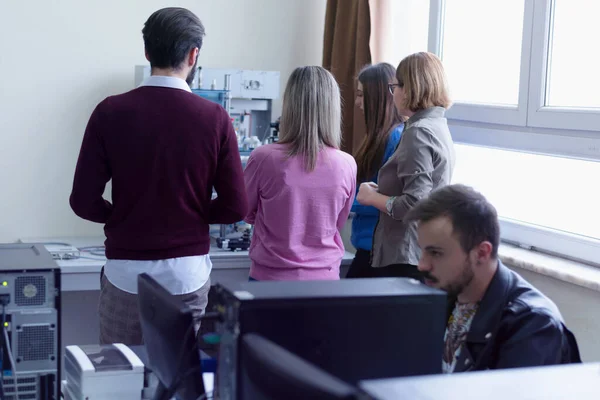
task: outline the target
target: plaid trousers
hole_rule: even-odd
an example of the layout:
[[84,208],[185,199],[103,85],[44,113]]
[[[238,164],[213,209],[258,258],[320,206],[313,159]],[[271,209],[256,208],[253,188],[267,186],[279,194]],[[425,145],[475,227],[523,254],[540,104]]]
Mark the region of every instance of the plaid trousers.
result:
[[[105,344],[122,343],[126,345],[143,345],[143,339],[139,313],[138,300],[138,296],[121,290],[115,286],[102,274],[101,279],[101,289],[99,307],[100,337],[99,338],[100,344]],[[208,294],[210,287],[210,278],[201,288],[194,292],[182,295],[176,295],[192,309],[195,322],[196,334],[200,328],[200,317],[205,311],[208,301]]]

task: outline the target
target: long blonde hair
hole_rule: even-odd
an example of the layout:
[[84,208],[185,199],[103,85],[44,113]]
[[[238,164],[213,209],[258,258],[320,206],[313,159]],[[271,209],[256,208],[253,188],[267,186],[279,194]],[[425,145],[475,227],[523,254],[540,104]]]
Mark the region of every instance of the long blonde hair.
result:
[[282,112],[280,124],[280,138],[279,143],[289,145],[289,156],[299,155],[304,158],[305,168],[308,172],[312,172],[315,168],[320,150],[325,146],[339,149],[341,144],[341,100],[339,87],[332,74],[320,66],[297,67],[292,73],[288,81],[284,94]]

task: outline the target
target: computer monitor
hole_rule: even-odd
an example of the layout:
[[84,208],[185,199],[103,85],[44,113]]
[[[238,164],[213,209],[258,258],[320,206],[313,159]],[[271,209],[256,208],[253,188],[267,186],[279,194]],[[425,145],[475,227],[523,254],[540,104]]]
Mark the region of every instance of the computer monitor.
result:
[[159,387],[154,398],[156,400],[170,399],[174,393],[169,393],[176,385],[178,399],[185,400],[195,400],[205,393],[202,376],[200,355],[196,345],[192,311],[187,305],[169,292],[148,274],[141,274],[138,278],[138,289],[140,316],[142,331],[150,368],[159,380]]
[[407,278],[374,278],[370,279],[350,279],[335,281],[291,281],[223,282],[215,286],[216,308],[223,310],[223,322],[217,327],[220,334],[217,388],[221,396],[225,390],[231,392],[230,398],[234,398],[240,382],[236,373],[239,369],[239,343],[244,334],[257,333],[326,372],[352,385],[367,379],[441,373],[447,303],[446,293]]
[[240,356],[241,389],[238,398],[242,400],[303,400],[307,399],[316,400],[354,400],[366,398],[360,395],[359,389],[329,374],[286,350],[282,347],[257,334],[249,333],[242,336]]

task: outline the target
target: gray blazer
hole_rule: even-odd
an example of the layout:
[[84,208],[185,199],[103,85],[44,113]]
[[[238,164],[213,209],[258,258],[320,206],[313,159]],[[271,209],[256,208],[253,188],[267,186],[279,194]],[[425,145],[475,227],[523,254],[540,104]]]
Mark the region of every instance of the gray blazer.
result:
[[455,156],[452,138],[444,115],[446,110],[441,107],[433,107],[417,112],[407,121],[398,147],[379,172],[378,178],[379,192],[388,196],[395,196],[391,213],[380,212],[379,219],[374,233],[372,253],[372,267],[382,267],[394,264],[406,264],[417,265],[421,254],[417,241],[416,223],[404,224],[403,219],[407,212],[421,199],[427,196],[431,191],[450,183],[455,162]]

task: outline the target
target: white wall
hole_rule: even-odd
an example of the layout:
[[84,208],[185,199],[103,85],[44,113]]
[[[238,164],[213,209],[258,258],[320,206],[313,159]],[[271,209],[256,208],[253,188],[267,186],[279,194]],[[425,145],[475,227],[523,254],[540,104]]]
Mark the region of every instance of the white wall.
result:
[[[100,225],[82,221],[73,214],[68,204],[74,169],[85,126],[94,106],[105,97],[132,89],[134,85],[134,65],[145,63],[141,30],[145,21],[152,12],[165,6],[182,6],[194,11],[205,25],[207,34],[198,64],[208,67],[228,67],[280,71],[282,91],[291,70],[300,65],[321,65],[326,0],[191,0],[177,1],[155,0],[51,0],[16,1],[0,1],[0,242],[10,242],[22,237],[98,235],[102,233]],[[281,100],[274,103],[274,119],[280,114]]]

